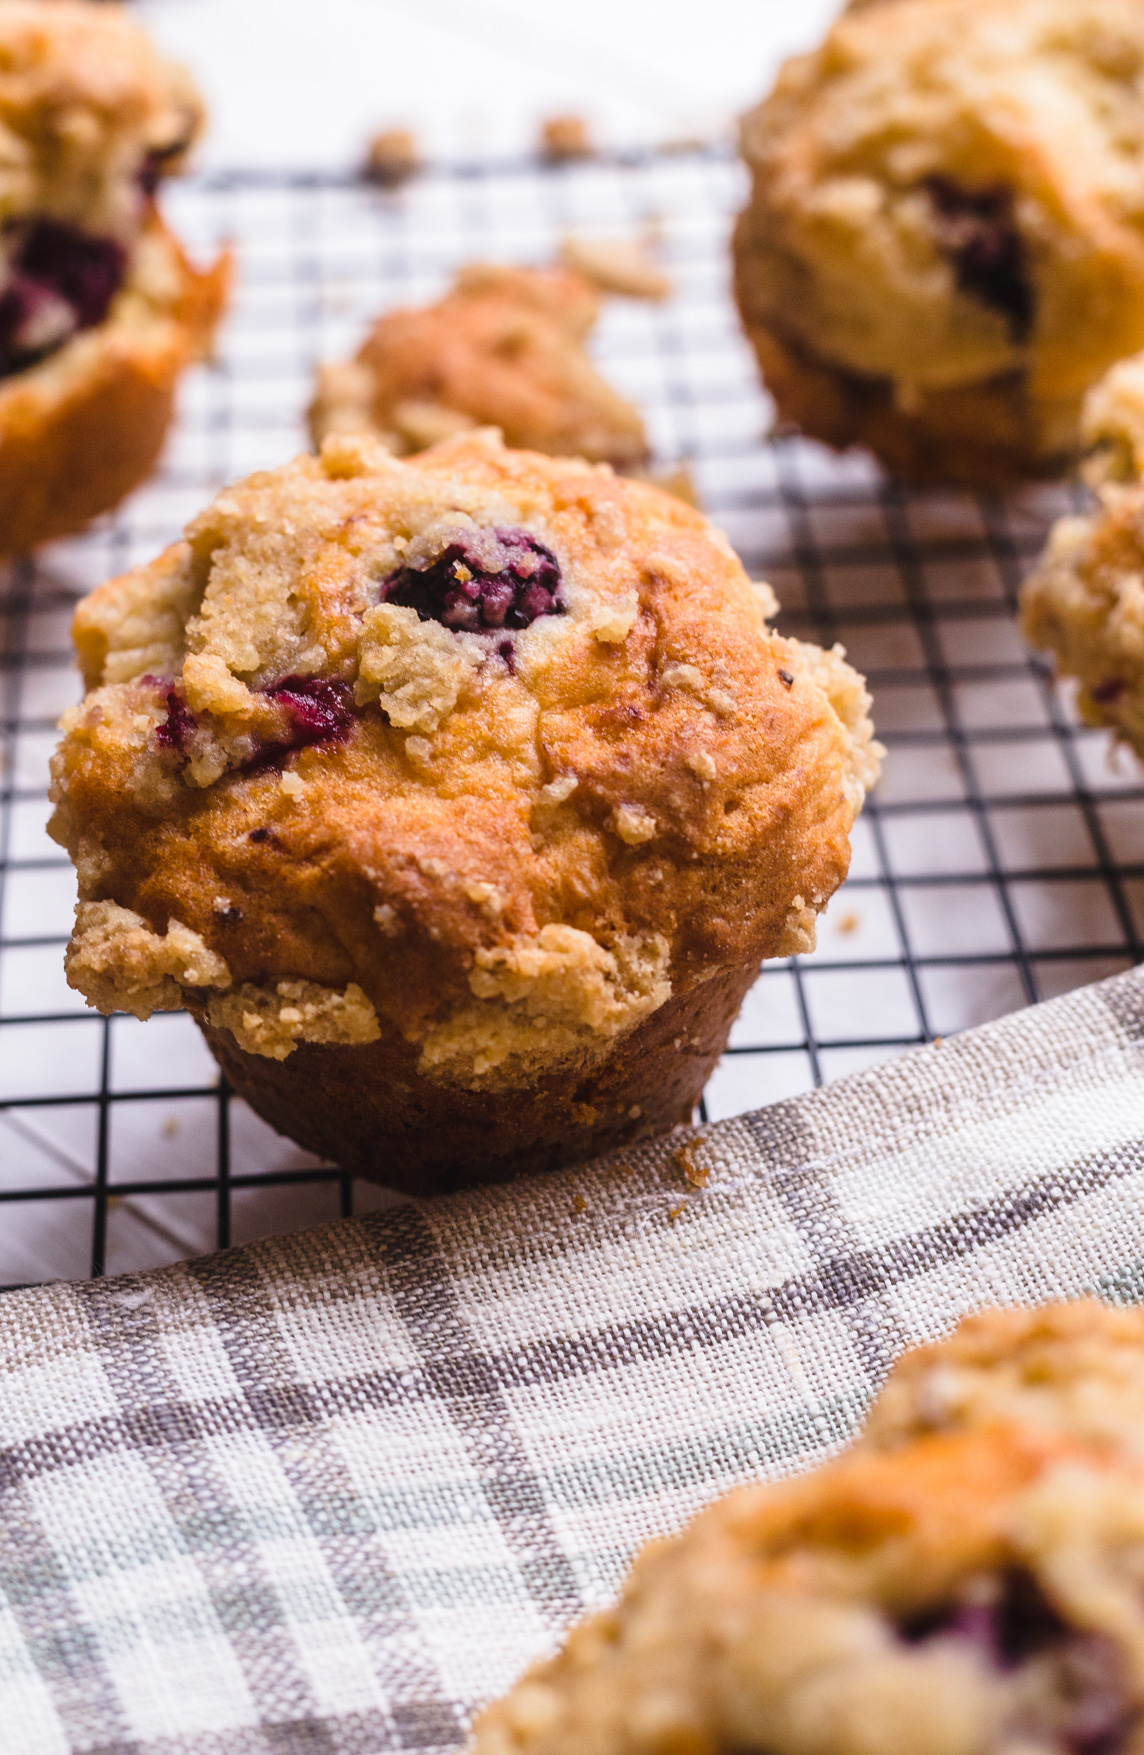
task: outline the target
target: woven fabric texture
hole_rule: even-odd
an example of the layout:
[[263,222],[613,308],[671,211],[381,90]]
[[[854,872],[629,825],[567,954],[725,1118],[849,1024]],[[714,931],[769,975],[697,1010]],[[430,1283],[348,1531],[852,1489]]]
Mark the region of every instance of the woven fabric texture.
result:
[[807,1096],[574,1170],[274,1240],[146,1275],[33,1289],[0,1299],[0,1747],[31,1755],[357,1755],[456,1748],[475,1705],[501,1690],[577,1616],[610,1598],[634,1549],[737,1482],[804,1467],[847,1438],[896,1353],[979,1306],[1096,1292],[1123,1301],[1144,1297],[1144,972],[1134,972],[925,1049]]

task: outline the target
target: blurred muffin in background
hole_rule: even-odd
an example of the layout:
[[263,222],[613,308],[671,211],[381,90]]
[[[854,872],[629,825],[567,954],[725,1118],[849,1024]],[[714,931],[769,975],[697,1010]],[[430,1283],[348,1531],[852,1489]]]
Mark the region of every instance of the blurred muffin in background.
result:
[[585,351],[585,340],[599,313],[599,301],[591,281],[582,273],[559,267],[544,269],[474,265],[463,268],[451,290],[434,305],[388,312],[378,320],[351,361],[321,367],[309,420],[316,445],[333,432],[371,432],[398,455],[419,451],[456,432],[483,425],[499,428],[509,446],[630,468],[644,463],[649,451],[639,412],[603,379]]
[[506,449],[486,433],[460,436],[402,462],[369,438],[333,436],[312,456],[229,487],[164,555],[94,592],[76,611],[75,636],[90,693],[70,714],[53,766],[54,834],[76,861],[82,899],[67,960],[68,980],[102,1011],[191,1009],[231,1083],[277,1129],[363,1175],[423,1194],[574,1160],[688,1119],[761,960],[813,949],[816,918],[848,870],[850,829],[879,768],[865,687],[843,656],[770,633],[774,595],[750,583],[725,539],[692,507],[603,467]]
[[679,1535],[650,1544],[636,1561],[617,1604],[574,1627],[557,1656],[537,1664],[475,1723],[472,1755],[700,1755],[1137,1755],[1144,1731],[1144,1474],[1108,1454],[1021,1426],[1003,1425],[914,1441],[890,1453],[855,1451],[797,1479],[739,1489],[704,1511]]
[[1093,511],[1057,520],[1038,565],[1021,588],[1021,626],[1031,645],[1052,652],[1057,675],[1077,681],[1077,708],[1087,724],[1109,728],[1144,761],[1144,387],[1144,354],[1119,362],[1091,392],[1085,405],[1082,429],[1088,452],[1083,470],[1097,497]]
[[363,171],[366,179],[386,188],[395,188],[410,180],[421,169],[421,157],[416,137],[411,130],[401,127],[392,127],[381,130],[373,136],[368,145]]
[[1077,449],[1082,397],[1112,362],[1144,345],[1144,7],[1134,0],[897,0],[844,13],[819,50],[786,63],[770,96],[743,120],[742,148],[753,177],[752,196],[735,229],[735,285],[742,318],[781,418],[834,445],[866,444],[895,472],[915,480],[991,484],[1057,470]]
[[195,270],[159,215],[154,198],[161,179],[180,168],[203,123],[202,101],[185,71],[162,60],[143,31],[116,6],[95,7],[81,0],[6,0],[0,7],[0,553],[11,554],[78,529],[138,485],[154,464],[166,432],[178,373],[207,346],[227,293],[230,263],[223,257],[205,274]]

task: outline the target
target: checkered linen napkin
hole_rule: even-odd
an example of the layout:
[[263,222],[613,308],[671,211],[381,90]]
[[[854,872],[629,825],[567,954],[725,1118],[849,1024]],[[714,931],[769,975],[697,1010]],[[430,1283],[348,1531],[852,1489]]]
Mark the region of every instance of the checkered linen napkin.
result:
[[634,1548],[737,1482],[800,1468],[847,1438],[896,1352],[976,1306],[1098,1291],[1115,1300],[1144,1297],[1144,971],[1137,971],[925,1049],[810,1095],[579,1169],[293,1235],[149,1274],[14,1293],[0,1303],[0,1748],[24,1755],[337,1755],[454,1749],[476,1704],[504,1687],[576,1617],[610,1597]]

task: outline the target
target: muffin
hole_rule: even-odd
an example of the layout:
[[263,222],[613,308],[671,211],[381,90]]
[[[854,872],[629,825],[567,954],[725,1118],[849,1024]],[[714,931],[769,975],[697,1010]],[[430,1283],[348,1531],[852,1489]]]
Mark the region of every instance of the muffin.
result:
[[598,317],[599,299],[588,276],[567,268],[536,269],[474,265],[463,269],[446,297],[425,308],[390,311],[375,324],[352,361],[321,367],[309,421],[316,445],[331,433],[367,431],[376,434],[397,454],[416,452],[454,433],[478,426],[498,426],[508,445],[627,468],[641,464],[649,452],[640,414],[599,375],[584,349],[585,338]]
[[476,1723],[472,1755],[691,1755],[1034,1755],[1136,1755],[1144,1746],[1144,1476],[1076,1445],[1002,1428],[917,1441],[893,1454],[855,1453],[799,1480],[738,1491],[716,1504],[674,1540],[654,1544],[638,1559],[617,1606],[574,1628],[559,1656],[535,1667]]
[[872,1409],[861,1443],[880,1449],[893,1449],[925,1434],[948,1434],[1005,1421],[1111,1448],[1144,1463],[1144,1311],[1113,1309],[1087,1298],[1033,1309],[989,1310],[969,1317],[944,1341],[910,1350],[897,1364]]
[[1091,511],[1057,520],[1039,563],[1021,589],[1021,625],[1028,642],[1053,654],[1057,675],[1077,680],[1077,709],[1086,724],[1109,728],[1144,760],[1144,479],[1144,358],[1135,355],[1114,367],[1086,400],[1082,432],[1090,453],[1084,469],[1097,496]]
[[863,684],[841,655],[769,634],[770,591],[752,586],[726,542],[692,507],[603,467],[506,450],[492,434],[474,434],[401,461],[369,438],[329,438],[320,453],[227,489],[158,560],[100,588],[79,606],[74,629],[89,694],[67,717],[53,769],[53,833],[77,862],[81,899],[67,963],[69,981],[103,1012],[189,1008],[232,1084],[278,1130],[360,1174],[422,1193],[577,1158],[688,1117],[761,960],[813,948],[815,918],[848,869],[848,831],[878,768]]
[[0,8],[0,554],[12,554],[75,530],[116,503],[148,474],[162,445],[179,372],[206,348],[225,298],[230,269],[225,257],[206,273],[197,272],[159,216],[154,195],[161,178],[179,168],[202,123],[201,103],[185,72],[161,60],[142,30],[116,7],[93,7],[84,0],[6,0]]
[[817,52],[787,62],[771,95],[743,120],[742,145],[754,183],[734,236],[735,284],[742,318],[781,418],[836,447],[865,444],[893,471],[912,480],[988,485],[1058,470],[1077,448],[1083,395],[1112,362],[1144,345],[1144,10],[1133,0],[898,0],[845,13]]

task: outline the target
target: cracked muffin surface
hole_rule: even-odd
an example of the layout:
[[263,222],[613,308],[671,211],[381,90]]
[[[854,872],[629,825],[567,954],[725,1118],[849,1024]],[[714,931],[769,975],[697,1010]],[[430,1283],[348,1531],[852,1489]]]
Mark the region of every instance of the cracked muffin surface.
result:
[[1129,0],[901,0],[844,14],[819,50],[787,63],[769,97],[743,121],[742,144],[754,187],[735,234],[736,290],[744,323],[781,416],[832,444],[866,443],[894,470],[914,478],[991,482],[1059,468],[1076,448],[1082,396],[1110,363],[1144,343],[1144,14]]
[[165,432],[178,371],[205,349],[225,298],[229,274],[225,256],[206,274],[196,271],[158,216],[154,197],[160,180],[180,167],[202,125],[202,103],[186,72],[161,58],[144,32],[116,6],[93,7],[84,0],[9,0],[0,10],[0,553],[8,554],[75,530],[123,497],[150,470]]
[[510,452],[489,434],[453,439],[404,463],[368,439],[330,438],[321,453],[227,489],[158,560],[99,589],[78,608],[74,632],[90,693],[67,717],[53,772],[54,833],[76,860],[81,894],[68,977],[100,1009],[152,1010],[187,1003],[205,1025],[216,1052],[244,1055],[265,1085],[286,1061],[271,1106],[338,1045],[363,1057],[398,1054],[412,1093],[428,1085],[490,1103],[507,1141],[528,1105],[496,1103],[497,1093],[548,1093],[587,1129],[652,1123],[642,1094],[594,1105],[579,1083],[610,1076],[649,1030],[676,1070],[660,1082],[677,1119],[693,1082],[761,960],[813,946],[815,917],[847,871],[849,827],[878,768],[864,685],[841,656],[769,634],[770,591],[750,584],[730,548],[699,513],[655,489],[583,463]]
[[431,306],[387,312],[376,322],[352,360],[321,367],[309,421],[316,444],[333,432],[371,431],[399,455],[418,451],[452,434],[472,427],[497,426],[510,446],[633,468],[647,460],[648,447],[640,414],[597,371],[584,346],[599,313],[599,296],[587,275],[566,267],[540,269],[475,264],[462,269],[449,293]]
[[575,1628],[557,1658],[536,1666],[476,1724],[473,1755],[640,1755],[669,1750],[809,1755],[1135,1755],[1144,1745],[1144,1484],[1139,1472],[1073,1444],[1014,1427],[920,1439],[891,1455],[855,1452],[801,1479],[732,1492],[676,1538],[652,1544],[638,1560],[616,1607]]

